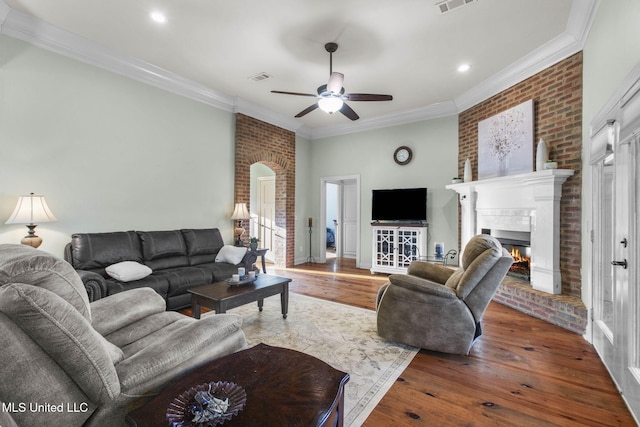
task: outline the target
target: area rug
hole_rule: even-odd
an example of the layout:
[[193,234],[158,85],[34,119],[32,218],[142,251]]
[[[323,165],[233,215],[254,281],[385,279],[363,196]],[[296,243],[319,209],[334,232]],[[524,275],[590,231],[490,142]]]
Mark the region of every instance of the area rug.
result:
[[350,377],[345,390],[345,426],[360,426],[411,361],[417,353],[418,349],[385,341],[376,334],[376,315],[374,311],[331,302],[290,292],[289,301],[289,311],[287,319],[282,318],[279,296],[265,299],[263,312],[259,312],[255,303],[239,307],[228,312],[243,316],[243,329],[250,347],[261,342],[269,345],[289,348],[315,356],[337,369],[349,373]]

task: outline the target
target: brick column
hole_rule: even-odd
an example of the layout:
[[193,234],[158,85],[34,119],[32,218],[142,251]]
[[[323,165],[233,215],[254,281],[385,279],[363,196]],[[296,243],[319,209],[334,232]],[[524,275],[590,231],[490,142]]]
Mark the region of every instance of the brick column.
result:
[[[250,209],[250,166],[255,163],[263,163],[274,171],[276,175],[276,224],[277,230],[274,245],[275,263],[279,266],[294,266],[295,238],[295,133],[261,121],[251,117],[237,113],[236,118],[235,177],[235,202],[245,202]],[[244,224],[246,232],[244,236],[248,237],[249,223]]]

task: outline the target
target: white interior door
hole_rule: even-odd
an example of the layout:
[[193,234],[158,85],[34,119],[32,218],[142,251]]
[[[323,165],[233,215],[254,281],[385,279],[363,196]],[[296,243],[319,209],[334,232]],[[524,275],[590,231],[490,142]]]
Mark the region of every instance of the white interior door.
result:
[[[335,238],[336,236],[336,256],[355,258],[357,267],[360,269],[360,179],[358,175],[323,177],[320,181],[321,189],[320,212],[320,223],[325,224],[328,218],[332,220],[328,205],[333,202],[327,198],[333,198],[334,193],[327,190],[332,185],[338,186],[337,206],[336,211],[337,220]],[[320,262],[326,262],[326,233],[322,232],[318,239],[320,251]]]
[[274,261],[273,242],[275,231],[275,177],[259,177],[257,181],[258,185],[257,199],[258,211],[258,216],[257,220],[258,226],[258,235],[260,240],[259,247],[268,249],[266,256],[267,260]]
[[341,210],[341,215],[342,219],[339,223],[340,232],[338,233],[341,241],[339,246],[340,256],[348,258],[356,258],[357,250],[358,224],[358,194],[356,182],[346,182],[342,185]]

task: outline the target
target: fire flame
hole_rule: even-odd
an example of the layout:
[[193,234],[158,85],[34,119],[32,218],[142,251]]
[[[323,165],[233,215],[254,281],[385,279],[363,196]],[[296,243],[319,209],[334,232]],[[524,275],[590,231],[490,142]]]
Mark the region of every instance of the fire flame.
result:
[[525,262],[526,260],[527,264],[530,260],[530,257],[522,256],[519,250],[519,249],[515,248],[515,247],[511,249],[510,254],[514,259],[514,262]]

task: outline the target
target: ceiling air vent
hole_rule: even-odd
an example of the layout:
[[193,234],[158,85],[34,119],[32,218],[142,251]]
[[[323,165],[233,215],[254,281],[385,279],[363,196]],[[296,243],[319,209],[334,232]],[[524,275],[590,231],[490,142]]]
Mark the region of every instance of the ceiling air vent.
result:
[[250,80],[258,82],[261,81],[266,80],[271,78],[272,77],[268,74],[264,72],[262,72],[248,78],[250,79]]
[[461,6],[462,6],[479,1],[477,0],[447,0],[437,3],[436,5],[439,9],[441,13],[446,13]]

